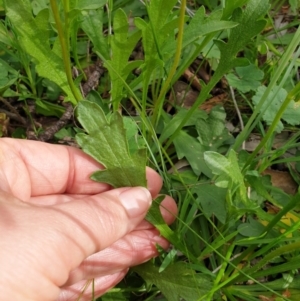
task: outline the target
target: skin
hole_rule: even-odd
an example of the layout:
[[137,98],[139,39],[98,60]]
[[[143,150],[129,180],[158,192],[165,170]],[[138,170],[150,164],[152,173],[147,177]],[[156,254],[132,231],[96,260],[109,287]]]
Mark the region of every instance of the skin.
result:
[[[117,284],[125,275],[130,267],[144,262],[157,255],[156,243],[166,249],[169,244],[144,218],[151,204],[151,200],[157,196],[162,186],[162,181],[159,175],[151,169],[147,168],[148,190],[140,187],[113,189],[106,184],[96,183],[89,179],[91,173],[103,167],[76,148],[31,141],[2,138],[0,142],[0,262],[1,269],[0,288],[2,300],[26,301],[45,300],[77,300],[88,280],[94,278],[94,293],[98,297]],[[161,213],[168,224],[172,223],[177,212],[175,201],[167,195],[161,205]],[[92,288],[90,284],[79,300],[91,300]]]

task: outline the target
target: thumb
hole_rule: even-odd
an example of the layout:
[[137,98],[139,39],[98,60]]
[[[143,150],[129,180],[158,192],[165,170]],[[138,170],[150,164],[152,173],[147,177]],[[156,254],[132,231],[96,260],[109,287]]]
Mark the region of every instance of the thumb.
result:
[[80,245],[84,250],[84,255],[86,257],[109,246],[134,229],[144,218],[151,204],[152,199],[150,193],[146,188],[140,187],[132,188],[119,188],[96,195],[90,196],[86,196],[81,199],[53,206],[53,208],[58,215],[55,219],[60,218],[60,229],[64,234],[73,238],[71,243],[75,242],[75,245]]

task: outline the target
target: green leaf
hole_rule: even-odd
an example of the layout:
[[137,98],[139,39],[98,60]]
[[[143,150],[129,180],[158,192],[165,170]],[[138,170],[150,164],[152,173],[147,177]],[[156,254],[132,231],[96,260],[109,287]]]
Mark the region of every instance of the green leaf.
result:
[[238,232],[242,235],[248,237],[257,237],[261,235],[261,234],[265,232],[265,226],[263,225],[259,222],[250,217],[249,218],[247,223],[244,223],[238,226]]
[[196,187],[191,190],[197,194],[197,199],[200,203],[202,207],[203,211],[207,217],[211,217],[213,215],[221,222],[225,225],[227,213],[226,206],[226,196],[227,190],[219,187],[208,184],[202,184]]
[[166,22],[169,15],[171,11],[175,5],[177,1],[175,0],[163,1],[165,0],[152,0],[148,5],[148,9],[149,19],[151,20],[153,27],[154,32],[158,32]]
[[232,206],[237,209],[247,209],[251,210],[255,209],[257,205],[250,201],[247,196],[247,190],[244,181],[244,177],[241,171],[238,163],[238,159],[235,152],[233,150],[229,150],[228,158],[216,152],[208,151],[204,153],[204,159],[207,164],[211,169],[213,173],[218,176],[216,180],[216,185],[222,187],[228,187],[232,200],[228,204],[229,211]]
[[[249,43],[250,39],[263,30],[266,23],[266,20],[260,20],[267,12],[269,5],[269,0],[250,0],[247,5],[245,9],[237,8],[234,12],[232,16],[232,21],[238,23],[239,25],[231,29],[229,38],[227,43],[220,41],[215,41],[221,52],[221,56],[219,64],[216,73],[219,74],[225,74],[229,70],[235,67],[242,66],[248,63],[243,59],[236,58],[237,53],[241,50]],[[236,4],[240,7],[240,2]]]
[[238,67],[236,69],[236,75],[231,73],[226,76],[226,78],[228,82],[232,87],[236,88],[243,93],[256,90],[260,85],[260,81],[262,80],[264,76],[264,72],[259,69],[256,65],[252,64],[248,65],[250,66]]
[[161,74],[171,65],[166,63],[163,59],[164,53],[169,57],[174,54],[175,49],[172,45],[171,53],[167,50],[162,53],[163,47],[175,41],[175,31],[178,26],[178,18],[170,18],[170,14],[172,13],[172,9],[177,2],[174,0],[167,1],[161,0],[154,0],[147,3],[147,9],[149,18],[148,22],[141,18],[135,18],[135,26],[140,29],[142,33],[142,41],[145,59],[144,63],[141,67],[142,73],[139,79],[143,81],[143,98],[146,102],[148,86],[153,79],[161,78]]
[[203,155],[205,150],[202,146],[197,139],[189,135],[184,131],[180,131],[174,140],[174,145],[176,149],[178,159],[185,157],[190,164],[195,174],[199,175],[203,173],[210,178],[212,174],[210,170],[207,166],[204,160]]
[[[202,37],[211,33],[212,33],[232,28],[238,25],[238,23],[229,21],[220,20],[222,16],[222,11],[220,10],[212,13],[207,17],[205,14],[205,8],[202,6],[197,10],[195,14],[191,19],[184,32],[182,47],[183,48],[194,42],[199,40]],[[163,51],[168,52],[174,51],[176,48],[176,42],[173,37],[173,42],[171,39],[167,42]]]
[[[263,118],[267,125],[271,125],[278,111],[288,94],[286,90],[277,86],[274,86],[267,98],[260,111],[264,111]],[[299,105],[292,100],[282,115],[282,119],[286,122],[291,125],[296,125],[300,124],[300,109]],[[267,88],[264,86],[260,86],[257,90],[256,94],[252,98],[254,105],[257,105],[261,98]],[[276,131],[281,132],[284,127],[281,121],[277,124]]]
[[19,76],[18,72],[7,64],[4,60],[0,59],[0,93],[2,96],[4,92],[12,85],[16,82],[19,77]]
[[159,268],[155,267],[152,263],[149,262],[142,265],[132,268],[136,272],[147,281],[147,283],[156,285],[168,301],[177,301],[181,300],[196,301],[205,294],[212,288],[212,284],[208,277],[202,274],[198,273],[196,274],[192,269],[188,268],[187,264],[183,262],[178,262],[166,268],[163,272],[159,273]]
[[105,170],[96,171],[92,176],[92,179],[101,182],[108,183],[116,188],[121,187],[142,186],[146,187],[146,177],[145,173],[146,159],[146,149],[138,149],[134,154],[130,154],[129,151],[122,116],[117,112],[113,113],[108,119],[101,108],[95,103],[87,101],[81,101],[77,108],[77,113],[78,119],[82,126],[86,130],[87,134],[80,133],[76,135],[76,139],[83,151],[105,166]]
[[108,60],[109,58],[109,49],[107,39],[104,37],[103,32],[103,10],[99,9],[100,10],[84,11],[82,12],[81,27],[85,32],[88,36],[89,38],[92,42],[94,47],[94,51],[98,54],[99,57]]
[[223,19],[227,19],[233,12],[236,8],[241,7],[247,3],[249,1],[247,0],[233,0],[229,1],[226,1],[225,6],[223,10]]
[[98,299],[96,300],[107,301],[128,301],[128,299],[123,293],[123,292],[119,291],[121,292],[110,292],[110,291],[108,292],[104,295],[100,298],[102,299]]
[[104,6],[107,2],[107,0],[69,0],[70,2],[70,6],[72,9],[85,10],[95,10]]
[[225,126],[226,113],[222,106],[215,106],[210,112],[207,119],[198,119],[196,123],[196,129],[199,135],[198,139],[202,145],[206,147],[206,150],[217,151],[222,145],[229,144],[233,143],[233,138]]
[[139,135],[137,123],[131,118],[129,117],[123,117],[124,129],[125,127],[126,132],[126,136],[129,147],[129,149],[130,153],[134,153],[139,149],[145,148],[146,147],[144,139]]
[[18,34],[18,38],[20,43],[26,52],[32,57],[33,57],[36,64],[36,69],[39,75],[52,81],[58,85],[63,90],[66,95],[66,99],[75,104],[77,102],[68,84],[63,62],[62,57],[53,51],[50,46],[50,39],[49,32],[50,34],[49,19],[49,12],[47,9],[40,11],[36,18],[33,17],[30,1],[26,0],[15,1],[5,0],[4,2],[8,16]]
[[210,151],[206,151],[204,154],[204,159],[207,164],[215,175],[220,175],[223,173],[227,174],[228,176],[230,173],[230,161],[224,156],[216,152]]
[[55,116],[59,118],[60,118],[65,111],[65,108],[61,106],[51,102],[37,98],[35,100],[36,109],[36,113],[41,114],[45,116]]
[[134,33],[129,35],[128,31],[129,27],[127,16],[123,10],[118,9],[115,13],[113,24],[114,28],[114,34],[111,39],[111,49],[112,55],[110,60],[105,61],[105,66],[108,70],[111,78],[112,86],[111,93],[111,97],[113,102],[114,110],[117,110],[120,102],[123,97],[123,91],[125,84],[127,78],[131,69],[127,67],[129,58],[133,50],[141,36],[141,32],[137,31]]
[[43,10],[48,8],[49,2],[48,0],[34,0],[31,2],[33,13],[34,15],[38,15],[39,12]]

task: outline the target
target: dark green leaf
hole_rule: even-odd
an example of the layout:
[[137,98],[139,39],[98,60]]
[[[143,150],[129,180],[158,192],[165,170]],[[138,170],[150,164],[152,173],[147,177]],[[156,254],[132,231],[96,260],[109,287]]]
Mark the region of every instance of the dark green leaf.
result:
[[219,187],[208,184],[202,184],[194,187],[192,191],[197,194],[197,198],[200,203],[202,207],[203,211],[207,217],[211,217],[211,215],[215,215],[218,220],[224,224],[225,224],[226,220],[227,213],[226,202],[226,196],[227,190]]
[[243,224],[239,225],[238,230],[239,233],[244,236],[249,237],[256,237],[261,235],[265,230],[265,226],[260,223],[252,218],[249,218],[248,222]]
[[208,277],[202,274],[197,274],[191,269],[183,262],[179,262],[170,266],[160,273],[159,268],[155,267],[152,263],[148,263],[132,268],[150,284],[152,283],[156,285],[164,295],[168,301],[177,301],[181,300],[194,301],[198,300],[212,288],[212,284]]
[[213,176],[210,170],[207,166],[204,160],[203,155],[205,150],[203,146],[197,140],[197,139],[189,135],[181,130],[174,140],[174,143],[176,150],[178,158],[181,159],[184,157],[187,159],[196,175],[203,173],[208,177]]

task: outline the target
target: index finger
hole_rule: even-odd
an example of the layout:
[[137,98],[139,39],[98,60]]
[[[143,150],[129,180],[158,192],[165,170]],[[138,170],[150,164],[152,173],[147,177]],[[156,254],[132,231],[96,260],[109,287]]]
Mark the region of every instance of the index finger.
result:
[[[90,175],[97,170],[103,169],[103,166],[77,148],[67,146],[50,144],[37,141],[24,140],[5,138],[0,138],[0,189],[10,193],[24,201],[28,201],[31,196],[35,196],[66,193],[71,194],[95,194],[103,192],[111,188],[108,184],[95,182],[90,179]],[[161,187],[161,178],[152,170],[147,172],[148,184],[152,194],[157,194]]]

